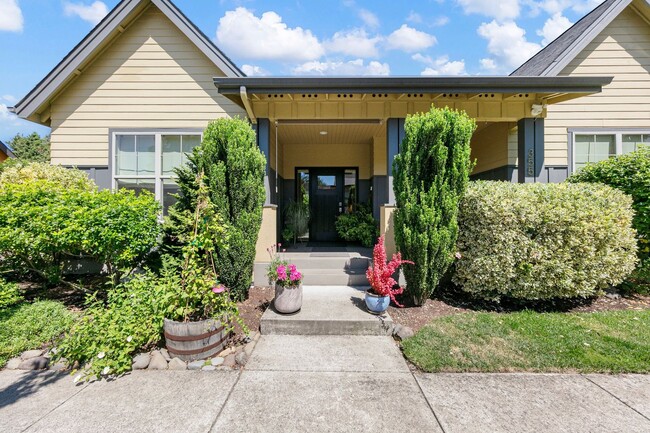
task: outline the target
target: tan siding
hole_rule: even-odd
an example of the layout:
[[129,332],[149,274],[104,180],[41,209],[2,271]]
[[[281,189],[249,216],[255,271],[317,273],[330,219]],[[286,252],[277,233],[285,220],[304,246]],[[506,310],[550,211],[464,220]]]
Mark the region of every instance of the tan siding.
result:
[[204,128],[209,121],[218,117],[239,115],[245,117],[245,111],[219,94],[212,82],[212,77],[224,74],[154,6],[150,6],[139,19],[120,36],[66,89],[54,99],[51,107],[52,119],[52,163],[71,165],[108,165],[109,129],[130,128]]
[[650,127],[650,26],[633,9],[629,8],[624,11],[608,26],[564,69],[560,75],[579,76],[614,76],[613,82],[604,88],[602,93],[550,106],[545,123],[545,165],[568,165],[568,128],[628,128]]

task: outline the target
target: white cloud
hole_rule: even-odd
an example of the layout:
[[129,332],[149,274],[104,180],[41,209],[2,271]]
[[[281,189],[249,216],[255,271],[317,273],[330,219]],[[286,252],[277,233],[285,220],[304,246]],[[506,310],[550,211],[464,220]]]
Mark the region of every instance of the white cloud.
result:
[[22,12],[16,0],[0,0],[0,31],[22,32],[23,28],[24,22]]
[[423,50],[432,46],[438,41],[436,39],[433,35],[420,31],[408,26],[407,24],[403,24],[400,28],[391,33],[387,38],[387,48],[389,49],[400,50],[408,52],[414,52]]
[[501,0],[497,1],[491,0],[457,0],[457,1],[463,9],[466,14],[474,13],[483,15],[494,18],[500,21],[517,18],[520,12],[520,7],[519,0]]
[[438,17],[432,21],[431,25],[435,27],[440,27],[444,26],[449,23],[450,19],[446,16],[440,16]]
[[414,12],[416,11],[411,10],[406,18],[406,22],[407,21],[415,23],[422,23],[422,16],[418,13]]
[[270,75],[270,73],[262,67],[254,65],[243,64],[241,68],[242,71],[248,76],[265,76]]
[[11,104],[13,104],[17,102],[18,100],[15,96],[8,94],[4,94],[0,99],[1,99]]
[[64,11],[67,16],[76,16],[94,25],[100,22],[108,13],[108,7],[103,1],[96,1],[91,4],[87,5],[83,3],[64,2]]
[[230,52],[241,58],[291,61],[292,60],[302,61],[316,59],[324,55],[324,49],[316,37],[308,30],[299,27],[289,28],[278,14],[272,11],[263,13],[259,18],[245,8],[239,7],[232,11],[227,11],[224,16],[220,18],[216,34],[217,42],[226,52]]
[[426,64],[427,66],[420,74],[424,76],[432,76],[445,75],[449,76],[454,75],[466,75],[464,60],[454,61],[450,61],[448,55],[441,56],[434,59],[429,56],[424,56],[419,53],[417,53],[412,56],[413,60]]
[[501,24],[494,20],[489,23],[482,23],[478,28],[477,32],[480,36],[488,41],[487,50],[493,55],[500,70],[505,71],[519,66],[531,57],[541,48],[538,44],[527,41],[525,34],[525,30],[519,27],[515,22],[510,21]]
[[386,63],[381,63],[377,61],[372,61],[365,65],[363,59],[357,59],[345,62],[341,61],[324,61],[326,62],[313,61],[307,62],[294,68],[291,72],[295,75],[336,75],[340,76],[373,75],[390,75],[390,66]]
[[323,43],[324,48],[329,52],[339,53],[355,57],[360,57],[364,58],[371,57],[377,57],[379,53],[377,45],[382,39],[380,36],[370,37],[364,29],[352,29],[352,30],[336,32],[331,39]]
[[569,28],[572,24],[568,19],[559,12],[553,15],[552,17],[548,18],[544,24],[543,28],[537,31],[538,35],[543,37],[541,44],[545,46],[562,34],[565,30]]
[[487,71],[493,71],[497,69],[497,66],[494,60],[490,58],[482,58],[484,59],[480,59],[479,63],[481,68]]
[[577,13],[584,14],[590,11],[600,4],[603,0],[544,0],[542,1],[532,1],[528,3],[533,13],[534,14],[538,13],[540,9],[544,11],[549,15],[553,15],[557,13],[561,13],[568,8],[570,8]]
[[371,28],[378,28],[380,23],[378,18],[375,14],[370,11],[366,9],[360,9],[358,13],[360,18],[365,24],[366,25]]

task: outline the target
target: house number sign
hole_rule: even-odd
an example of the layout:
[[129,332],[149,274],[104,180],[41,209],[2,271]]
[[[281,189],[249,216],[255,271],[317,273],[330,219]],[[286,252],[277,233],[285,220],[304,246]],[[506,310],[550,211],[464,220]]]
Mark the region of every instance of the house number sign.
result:
[[528,177],[533,177],[534,175],[534,148],[533,150],[532,148],[528,150],[526,162],[527,174]]

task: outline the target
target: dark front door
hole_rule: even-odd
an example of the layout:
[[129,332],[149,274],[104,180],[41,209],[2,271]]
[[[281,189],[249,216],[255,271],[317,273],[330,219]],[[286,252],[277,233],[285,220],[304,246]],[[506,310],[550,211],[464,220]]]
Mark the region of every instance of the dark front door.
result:
[[335,226],[336,217],[343,211],[344,197],[344,169],[333,169],[315,168],[310,170],[310,196],[311,214],[310,241],[329,242],[336,241],[338,237]]

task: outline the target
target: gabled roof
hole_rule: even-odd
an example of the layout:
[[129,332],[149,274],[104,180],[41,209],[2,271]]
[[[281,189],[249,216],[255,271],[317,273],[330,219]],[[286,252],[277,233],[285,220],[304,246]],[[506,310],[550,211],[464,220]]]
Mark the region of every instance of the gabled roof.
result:
[[606,0],[589,13],[509,75],[516,76],[556,76],[608,25],[628,6],[632,3],[632,0]]
[[242,77],[246,75],[199,29],[169,0],[122,0],[111,11],[78,45],[74,47],[59,64],[20,101],[11,110],[19,116],[42,123],[42,119],[37,115],[45,109],[44,104],[61,89],[77,76],[83,67],[89,62],[132,22],[136,19],[149,4],[153,4],[219,68],[227,77]]
[[0,142],[0,151],[6,154],[8,157],[12,158],[16,157],[15,156],[12,150],[6,145],[1,141]]

